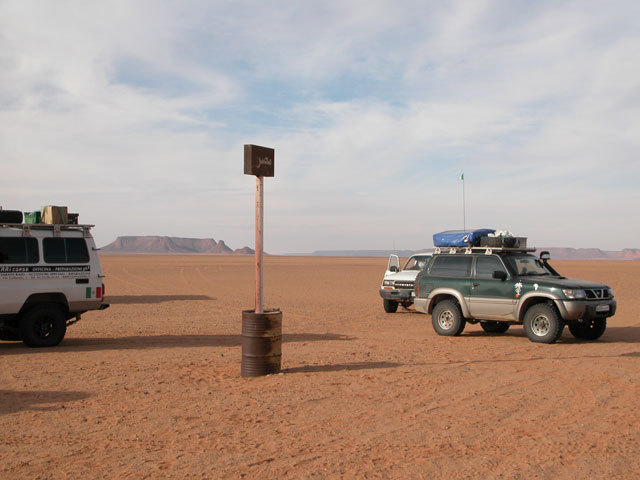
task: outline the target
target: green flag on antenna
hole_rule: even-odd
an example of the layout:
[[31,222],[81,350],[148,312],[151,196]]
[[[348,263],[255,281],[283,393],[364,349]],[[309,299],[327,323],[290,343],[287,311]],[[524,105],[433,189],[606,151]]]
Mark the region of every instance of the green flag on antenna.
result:
[[459,180],[460,180],[464,181],[464,173],[463,173],[459,176]]

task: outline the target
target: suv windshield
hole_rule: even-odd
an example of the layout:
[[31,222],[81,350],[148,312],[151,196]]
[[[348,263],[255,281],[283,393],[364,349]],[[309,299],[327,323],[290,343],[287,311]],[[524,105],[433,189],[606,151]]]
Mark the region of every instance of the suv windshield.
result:
[[532,255],[512,255],[504,257],[505,261],[515,274],[520,276],[547,275],[553,275],[553,273],[536,257]]

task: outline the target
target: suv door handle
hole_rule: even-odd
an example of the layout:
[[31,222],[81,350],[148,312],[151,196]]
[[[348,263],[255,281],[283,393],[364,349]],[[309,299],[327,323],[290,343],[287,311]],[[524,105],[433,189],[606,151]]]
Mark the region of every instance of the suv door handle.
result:
[[89,283],[89,279],[85,278],[83,279],[76,279],[76,284],[87,284]]
[[474,288],[480,285],[478,284],[480,283],[473,282],[472,284],[472,288]]

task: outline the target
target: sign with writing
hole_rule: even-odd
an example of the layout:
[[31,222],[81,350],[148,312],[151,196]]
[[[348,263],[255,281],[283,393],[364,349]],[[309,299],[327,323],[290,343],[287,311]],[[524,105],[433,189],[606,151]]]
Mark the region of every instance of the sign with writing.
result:
[[16,278],[31,279],[56,278],[87,278],[90,274],[90,265],[84,265],[50,266],[37,265],[33,266],[10,266],[0,265],[0,279],[12,279]]
[[254,145],[250,145],[244,144],[244,173],[248,175],[253,175],[263,177],[273,177],[275,170],[275,150],[271,148]]

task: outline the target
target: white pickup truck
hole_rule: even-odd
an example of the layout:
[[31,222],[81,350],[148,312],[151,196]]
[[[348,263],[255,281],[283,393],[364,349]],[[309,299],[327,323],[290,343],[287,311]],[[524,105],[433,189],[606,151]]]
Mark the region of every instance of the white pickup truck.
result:
[[389,258],[388,264],[379,293],[383,300],[383,306],[386,313],[396,313],[399,304],[406,308],[413,305],[415,280],[418,274],[424,267],[431,254],[415,254],[409,258],[402,269],[399,268],[400,263],[398,255],[391,254]]

